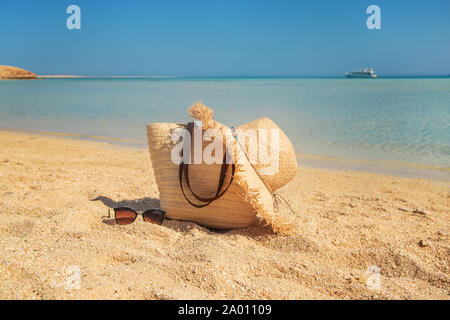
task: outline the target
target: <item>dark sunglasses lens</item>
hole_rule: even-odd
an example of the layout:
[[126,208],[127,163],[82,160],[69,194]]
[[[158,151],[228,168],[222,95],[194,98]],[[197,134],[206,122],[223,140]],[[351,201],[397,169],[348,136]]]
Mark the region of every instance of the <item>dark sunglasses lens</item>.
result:
[[136,212],[131,209],[127,208],[117,208],[119,209],[115,209],[115,217],[117,224],[124,225],[132,223],[136,218]]
[[145,222],[151,222],[149,223],[159,224],[159,225],[163,223],[165,212],[162,210],[152,209],[143,213],[143,218]]

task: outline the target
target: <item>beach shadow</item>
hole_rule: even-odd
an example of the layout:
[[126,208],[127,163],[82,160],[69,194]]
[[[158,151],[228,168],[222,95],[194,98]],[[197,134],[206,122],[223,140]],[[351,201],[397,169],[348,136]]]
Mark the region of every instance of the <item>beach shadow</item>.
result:
[[[212,233],[228,236],[237,235],[241,235],[253,238],[256,238],[274,235],[273,231],[269,226],[265,225],[264,221],[258,217],[257,217],[254,225],[243,229],[224,230],[220,229],[207,228],[188,221],[173,220],[166,218],[167,223],[163,223],[163,227],[169,228],[177,232],[186,233],[190,230],[190,226],[194,225],[199,228]],[[127,199],[115,201],[105,196],[99,196],[89,201],[101,201],[104,205],[108,207],[108,216],[102,216],[102,222],[108,225],[116,225],[113,209],[119,207],[128,207],[138,211],[144,211],[150,208],[160,208],[160,199],[147,197],[129,200]]]
[[227,236],[239,235],[254,239],[255,240],[263,240],[267,237],[277,235],[270,226],[266,224],[264,220],[260,217],[256,217],[255,223],[251,226],[245,228],[228,230],[221,230],[220,232]]
[[163,224],[163,228],[164,227],[171,229],[179,233],[187,234],[192,232],[192,230],[196,229],[209,234],[214,235],[221,236],[225,237],[238,235],[247,237],[257,241],[266,239],[267,237],[274,236],[275,234],[270,226],[267,226],[263,220],[257,217],[254,225],[245,228],[237,229],[219,229],[209,228],[190,221],[174,220],[167,219]]
[[146,210],[150,208],[160,208],[160,199],[147,197],[130,200],[125,200],[115,201],[107,197],[103,196],[99,196],[89,201],[100,201],[106,206],[112,209],[119,207],[128,207],[140,211]]

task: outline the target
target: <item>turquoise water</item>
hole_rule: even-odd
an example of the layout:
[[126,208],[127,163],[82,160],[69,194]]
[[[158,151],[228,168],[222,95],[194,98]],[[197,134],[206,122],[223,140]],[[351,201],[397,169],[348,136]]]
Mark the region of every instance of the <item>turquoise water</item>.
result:
[[145,124],[152,122],[188,122],[186,107],[192,103],[200,100],[214,109],[217,120],[232,127],[260,117],[271,117],[285,132],[292,141],[297,153],[331,157],[409,162],[440,167],[450,167],[450,142],[449,138],[450,110],[450,78],[333,79],[291,78],[287,79],[273,78],[143,78],[137,79],[45,79],[33,81],[0,81],[0,128],[40,131],[48,131],[132,139],[145,146]]

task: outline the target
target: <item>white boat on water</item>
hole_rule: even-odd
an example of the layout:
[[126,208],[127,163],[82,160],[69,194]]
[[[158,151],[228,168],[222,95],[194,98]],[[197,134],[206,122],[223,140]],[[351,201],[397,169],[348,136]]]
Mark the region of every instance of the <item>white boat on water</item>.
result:
[[373,68],[368,68],[370,69],[365,69],[358,71],[349,72],[345,73],[345,76],[349,78],[376,78],[377,76],[378,75],[374,74]]

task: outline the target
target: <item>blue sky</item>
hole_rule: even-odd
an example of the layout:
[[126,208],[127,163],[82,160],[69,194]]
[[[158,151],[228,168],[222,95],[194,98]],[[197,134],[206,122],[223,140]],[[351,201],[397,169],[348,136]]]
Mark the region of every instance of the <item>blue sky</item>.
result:
[[[40,74],[121,75],[233,76],[315,76],[340,75],[344,72],[372,65],[376,72],[383,75],[425,75],[450,74],[450,0],[386,0],[347,0],[343,1],[327,0],[286,1],[280,0],[175,1],[61,0],[0,0],[0,64],[20,66]],[[66,26],[66,9],[71,3],[81,7],[82,30],[68,30]],[[371,3],[381,7],[381,30],[368,30],[366,26],[366,9]]]

